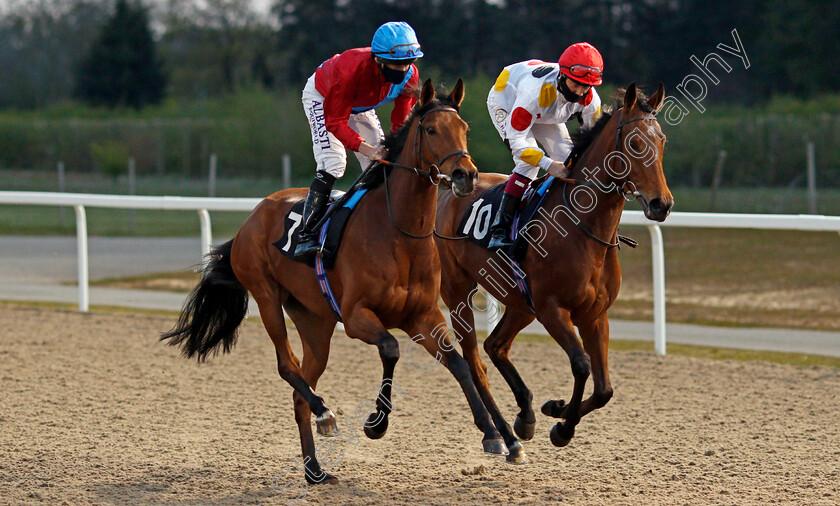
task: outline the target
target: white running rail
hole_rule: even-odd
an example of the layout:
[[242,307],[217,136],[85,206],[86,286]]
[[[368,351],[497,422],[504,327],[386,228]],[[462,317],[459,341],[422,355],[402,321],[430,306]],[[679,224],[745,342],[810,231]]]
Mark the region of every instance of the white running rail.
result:
[[0,204],[44,205],[57,206],[74,206],[76,217],[79,309],[85,313],[89,308],[88,245],[85,207],[167,210],[195,210],[199,214],[201,229],[201,250],[202,260],[209,251],[212,240],[212,232],[209,211],[250,211],[263,199],[255,198],[221,198],[158,196],[134,196],[43,192],[20,192],[0,191]]
[[[0,191],[0,204],[73,206],[76,214],[79,309],[87,312],[89,308],[89,291],[87,241],[87,227],[85,207],[169,210],[194,210],[199,213],[201,228],[201,257],[209,252],[212,239],[211,223],[208,211],[250,211],[263,199],[255,198],[220,198],[157,196],[132,196],[41,192],[20,192]],[[790,230],[840,232],[840,216],[713,213],[672,213],[664,223],[648,221],[640,211],[624,211],[620,222],[625,225],[639,225],[647,227],[651,236],[652,252],[654,307],[654,338],[656,354],[666,354],[666,334],[664,248],[660,227],[681,227]]]

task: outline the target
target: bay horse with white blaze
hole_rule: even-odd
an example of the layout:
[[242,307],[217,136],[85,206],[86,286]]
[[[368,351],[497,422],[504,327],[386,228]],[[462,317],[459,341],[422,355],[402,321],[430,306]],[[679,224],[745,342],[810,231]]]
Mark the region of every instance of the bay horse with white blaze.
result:
[[[536,420],[532,405],[532,395],[509,358],[509,350],[517,334],[536,318],[568,355],[575,381],[570,401],[554,400],[544,403],[542,413],[563,420],[552,428],[549,439],[558,447],[568,444],[581,417],[607,403],[613,394],[608,371],[609,326],[607,312],[619,293],[621,274],[617,252],[619,222],[627,194],[637,195],[649,220],[664,221],[674,202],[665,180],[662,161],[665,138],[654,114],[665,98],[662,83],[651,99],[645,99],[631,83],[623,96],[623,105],[613,114],[604,113],[593,128],[576,137],[574,155],[580,154],[569,178],[554,182],[536,216],[522,229],[529,243],[521,263],[521,274],[530,290],[533,307],[519,289],[504,290],[503,283],[485,278],[491,259],[512,269],[512,259],[469,242],[437,238],[443,269],[441,294],[451,313],[452,324],[484,402],[509,447],[517,440],[491,397],[485,366],[478,354],[473,315],[468,299],[478,283],[507,307],[502,319],[484,342],[484,348],[512,390],[520,409],[514,424],[515,434],[525,440],[533,438]],[[445,195],[438,202],[437,227],[442,236],[454,237],[462,218],[485,189],[506,179],[503,175],[481,174],[475,197],[457,200]],[[592,395],[583,401],[584,386],[591,372],[595,386]],[[525,462],[524,451],[509,453],[508,462]],[[579,329],[581,340],[576,335],[574,325]]]
[[[461,79],[447,96],[437,96],[430,80],[425,82],[414,110],[400,131],[386,138],[387,160],[370,171],[381,171],[384,181],[364,195],[351,215],[329,277],[347,335],[377,347],[383,366],[383,378],[375,412],[365,420],[364,433],[371,438],[381,438],[387,430],[393,373],[400,354],[398,341],[387,329],[399,328],[412,336],[424,335],[421,344],[450,370],[464,391],[478,428],[484,433],[483,441],[485,452],[503,454],[506,448],[473,383],[468,365],[449,342],[432,337],[446,321],[438,306],[441,265],[432,235],[440,179],[449,179],[454,193],[460,196],[472,194],[478,173],[466,149],[467,123],[457,114],[465,92]],[[295,411],[308,483],[335,482],[336,478],[322,471],[317,459],[309,418],[314,412],[319,434],[330,435],[338,429],[334,416],[314,390],[326,366],[337,318],[322,293],[313,268],[282,255],[273,244],[283,235],[284,217],[294,203],[305,197],[306,189],[291,189],[275,193],[259,203],[233,240],[215,249],[198,285],[188,299],[177,326],[161,338],[180,346],[185,356],[203,360],[220,346],[228,353],[236,341],[236,331],[246,313],[249,291],[259,306],[262,321],[275,347],[280,376],[293,387]],[[290,349],[283,309],[293,320],[303,343],[302,364]]]

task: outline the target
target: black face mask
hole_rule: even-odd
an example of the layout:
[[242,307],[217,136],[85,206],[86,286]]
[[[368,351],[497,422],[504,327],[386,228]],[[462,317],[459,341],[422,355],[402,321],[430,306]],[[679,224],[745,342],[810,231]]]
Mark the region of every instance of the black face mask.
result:
[[382,74],[386,81],[395,84],[400,84],[405,78],[407,71],[392,69],[383,64],[380,64],[379,67]]
[[565,77],[561,77],[559,80],[559,85],[560,91],[565,100],[572,103],[580,102],[584,98],[586,94],[580,95],[573,93],[567,86]]

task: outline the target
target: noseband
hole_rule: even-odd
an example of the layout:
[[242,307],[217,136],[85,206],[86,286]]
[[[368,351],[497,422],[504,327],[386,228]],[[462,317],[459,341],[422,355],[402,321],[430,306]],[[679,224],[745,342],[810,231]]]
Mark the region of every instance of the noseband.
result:
[[418,167],[413,167],[390,161],[380,160],[383,164],[405,169],[410,170],[422,177],[428,178],[431,184],[435,185],[439,185],[442,179],[451,184],[451,176],[442,173],[441,166],[449,159],[455,157],[453,164],[457,165],[461,158],[471,157],[467,150],[455,150],[441,157],[435,162],[431,162],[422,155],[422,141],[426,136],[426,132],[423,126],[423,120],[430,114],[434,112],[452,112],[458,114],[458,112],[455,108],[447,106],[443,106],[427,110],[418,120],[417,129],[419,133],[415,134],[414,145],[414,153],[417,160],[429,167],[430,170],[425,170]]
[[429,234],[419,235],[408,232],[398,226],[393,216],[391,208],[387,175],[384,165],[388,165],[409,170],[422,177],[428,178],[432,185],[439,186],[441,179],[451,183],[451,176],[442,173],[440,167],[449,159],[455,157],[453,164],[457,164],[461,158],[470,156],[467,150],[455,150],[438,159],[437,162],[429,162],[421,153],[421,143],[426,134],[422,122],[430,114],[434,112],[452,112],[458,114],[457,109],[447,106],[443,106],[431,109],[419,117],[417,128],[419,132],[415,134],[414,149],[415,158],[428,166],[431,170],[425,170],[418,167],[412,167],[389,161],[379,160],[383,165],[383,172],[387,210],[390,221],[397,231],[406,236],[417,239],[425,239],[435,233],[435,227]]
[[[564,183],[564,187],[562,192],[564,205],[569,209],[569,204],[566,189],[569,184],[576,185],[581,185],[595,188],[607,194],[615,192],[622,196],[628,203],[634,200],[641,195],[637,190],[635,184],[629,180],[629,169],[628,173],[621,185],[616,185],[616,188],[605,191],[600,184],[588,181],[566,178],[560,178]],[[627,124],[638,121],[656,121],[655,115],[639,116],[622,121],[623,108],[619,110],[618,122],[614,152],[623,154],[622,129]],[[601,239],[596,236],[590,231],[584,227],[579,219],[573,222],[585,235],[603,246],[610,248],[619,246],[619,241],[623,241],[632,247],[635,247],[635,241],[618,235],[615,243],[608,242]],[[643,199],[642,204],[646,205]]]

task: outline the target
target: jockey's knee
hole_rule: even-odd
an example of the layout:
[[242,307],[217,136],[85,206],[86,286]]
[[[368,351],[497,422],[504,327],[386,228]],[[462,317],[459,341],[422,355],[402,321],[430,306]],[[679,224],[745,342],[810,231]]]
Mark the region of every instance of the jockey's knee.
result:
[[516,165],[512,172],[518,174],[531,180],[535,179],[539,172],[539,168],[526,163],[515,159]]
[[339,179],[344,175],[346,168],[346,159],[341,160],[333,160],[325,161],[322,166],[318,168],[318,171],[323,171],[337,179]]

